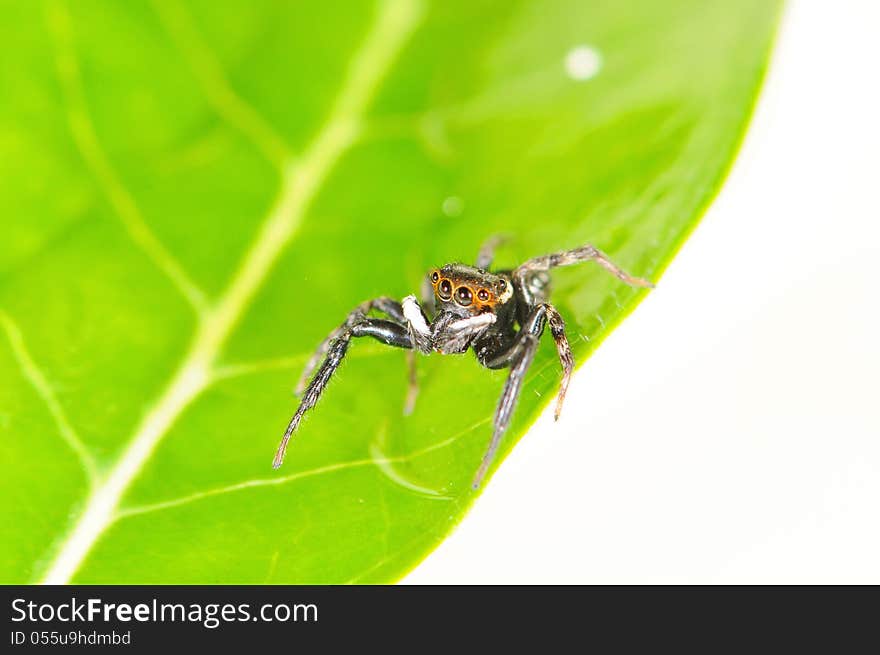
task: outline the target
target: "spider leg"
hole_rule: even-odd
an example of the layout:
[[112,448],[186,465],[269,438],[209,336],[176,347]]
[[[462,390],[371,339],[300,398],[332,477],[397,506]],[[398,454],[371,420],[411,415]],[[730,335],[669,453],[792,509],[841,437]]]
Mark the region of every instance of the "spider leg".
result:
[[542,304],[533,308],[526,320],[508,348],[490,359],[480,360],[489,369],[497,369],[509,366],[510,370],[495,412],[493,435],[472,484],[474,490],[479,487],[494,457],[496,451],[512,417],[526,372],[532,361],[546,322],[547,305]]
[[495,414],[493,436],[473,482],[474,490],[479,487],[493,459],[501,439],[506,431],[515,408],[525,375],[537,349],[539,338],[543,332],[545,325],[549,324],[563,370],[563,374],[554,417],[558,419],[574,366],[573,357],[564,329],[564,321],[556,308],[546,302],[533,308],[510,347],[495,357],[482,362],[487,368],[496,369],[510,366],[510,371]]
[[434,323],[433,335],[432,339],[434,349],[445,354],[460,353],[467,350],[473,338],[482,333],[497,321],[497,317],[491,313],[485,313],[475,316],[454,320],[444,324],[439,322]]
[[535,303],[534,292],[531,288],[530,279],[534,274],[555,268],[587,261],[594,261],[621,280],[631,286],[654,288],[653,283],[645,279],[632,276],[614,263],[603,252],[591,245],[588,244],[582,247],[538,257],[528,260],[515,269],[513,274],[518,282],[526,301],[530,304]]
[[350,324],[346,323],[336,331],[336,335],[327,346],[324,359],[305,391],[298,408],[289,423],[273,460],[273,469],[281,466],[289,440],[299,424],[305,412],[314,407],[332,376],[339,366],[345,355],[352,337],[370,336],[388,345],[404,348],[412,348],[412,342],[406,327],[388,320],[367,318],[361,314],[360,320]]
[[491,265],[494,258],[494,250],[510,238],[505,235],[493,235],[486,240],[482,245],[479,251],[475,264],[477,268],[487,270]]
[[472,488],[477,489],[480,485],[493,459],[502,438],[507,429],[518,399],[526,373],[532,361],[539,342],[538,337],[529,331],[522,330],[517,336],[512,346],[493,361],[493,368],[499,368],[507,364],[511,367],[501,395],[495,414],[493,435],[472,483]]
[[402,307],[399,303],[391,298],[383,296],[360,304],[350,313],[343,324],[334,330],[322,341],[308,361],[301,374],[294,391],[297,396],[301,397],[314,370],[327,352],[332,342],[353,325],[363,320],[370,310],[374,310],[384,313],[394,321],[401,324],[405,324],[406,320],[403,315]]
[[403,314],[405,319],[404,324],[408,329],[413,348],[425,354],[430,354],[432,350],[433,336],[430,325],[419,303],[413,295],[409,295],[403,299],[401,305]]
[[[417,373],[416,354],[413,350],[407,353],[408,381],[408,386],[406,398],[403,411],[404,416],[408,416],[413,412],[418,395],[419,389]],[[423,277],[420,289],[420,298],[421,306],[428,316],[434,315],[436,311],[436,304],[432,285],[428,275]],[[407,325],[407,319],[402,316],[401,323]]]
[[554,306],[545,303],[544,305],[550,330],[555,343],[563,373],[554,414],[554,421],[559,419],[574,366],[573,355],[565,331],[565,322]]

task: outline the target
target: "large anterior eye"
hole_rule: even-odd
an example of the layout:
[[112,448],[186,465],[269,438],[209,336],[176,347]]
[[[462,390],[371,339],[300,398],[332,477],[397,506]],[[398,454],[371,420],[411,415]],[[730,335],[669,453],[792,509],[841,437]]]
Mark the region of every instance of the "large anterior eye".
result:
[[437,289],[437,293],[440,298],[444,300],[450,300],[452,293],[452,284],[448,279],[444,279],[440,281]]
[[456,302],[463,306],[469,306],[473,301],[473,292],[467,287],[463,286],[456,289],[455,293],[456,297]]

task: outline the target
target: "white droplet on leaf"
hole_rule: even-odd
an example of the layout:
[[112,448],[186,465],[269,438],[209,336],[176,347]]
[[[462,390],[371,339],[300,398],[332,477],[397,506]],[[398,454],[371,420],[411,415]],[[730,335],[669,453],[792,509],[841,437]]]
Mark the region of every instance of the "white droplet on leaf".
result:
[[602,65],[602,58],[599,52],[588,46],[582,44],[571,49],[567,54],[565,58],[565,69],[570,78],[580,81],[588,80],[595,76],[600,70]]
[[442,202],[442,210],[445,215],[449,217],[456,217],[462,214],[463,208],[463,202],[461,198],[457,196],[449,196]]

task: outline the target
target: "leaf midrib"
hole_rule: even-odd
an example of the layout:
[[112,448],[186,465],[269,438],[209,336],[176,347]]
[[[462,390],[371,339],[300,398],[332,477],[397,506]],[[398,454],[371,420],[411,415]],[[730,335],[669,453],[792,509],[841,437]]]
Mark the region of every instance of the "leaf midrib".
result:
[[184,410],[209,384],[222,347],[267,278],[275,263],[298,231],[309,207],[338,161],[359,138],[361,122],[370,101],[404,45],[420,22],[423,12],[419,0],[388,0],[382,3],[362,45],[353,55],[348,73],[330,115],[302,155],[284,165],[277,200],[263,222],[258,235],[248,248],[239,267],[217,302],[199,315],[198,329],[188,351],[168,384],[138,425],[123,453],[103,480],[88,496],[85,507],[44,574],[42,583],[61,584],[69,582],[101,535],[117,519],[117,509],[125,492],[140,472],[161,440]]

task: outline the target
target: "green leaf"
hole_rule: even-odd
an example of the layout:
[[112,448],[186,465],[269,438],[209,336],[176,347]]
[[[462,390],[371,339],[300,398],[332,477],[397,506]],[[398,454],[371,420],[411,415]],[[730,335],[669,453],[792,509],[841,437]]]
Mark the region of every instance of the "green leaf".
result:
[[[491,435],[491,418],[506,372],[481,369],[472,356],[418,358],[421,392],[413,415],[401,416],[406,389],[405,353],[373,343],[355,342],[339,374],[296,435],[281,470],[269,466],[279,437],[296,404],[291,387],[314,346],[358,303],[373,296],[417,293],[425,269],[451,260],[472,261],[480,242],[495,232],[513,236],[499,253],[499,265],[590,242],[634,274],[656,279],[715,192],[736,150],[762,78],[780,6],[771,0],[671,0],[667,2],[361,2],[53,1],[43,3],[6,0],[0,6],[7,55],[0,64],[0,167],[3,228],[0,243],[0,448],[3,454],[0,582],[215,583],[390,581],[408,571],[450,531],[476,497],[469,484]],[[644,294],[586,264],[554,273],[555,295],[580,363]],[[496,466],[555,392],[561,376],[552,343],[542,343]]]

